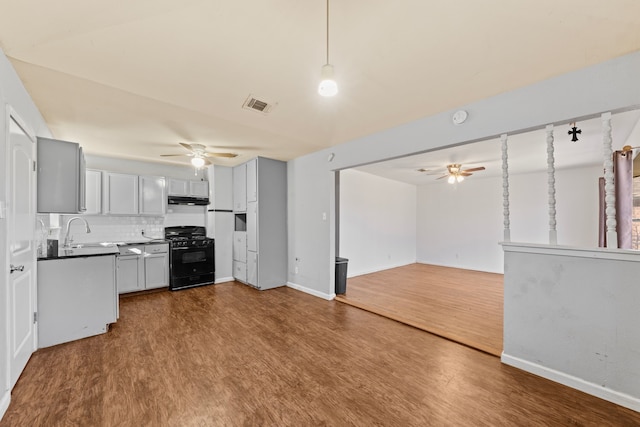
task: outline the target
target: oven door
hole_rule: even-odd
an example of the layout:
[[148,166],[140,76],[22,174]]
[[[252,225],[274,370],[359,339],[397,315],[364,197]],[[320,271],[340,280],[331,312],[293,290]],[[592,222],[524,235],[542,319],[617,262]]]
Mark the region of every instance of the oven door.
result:
[[171,248],[171,277],[183,277],[204,275],[214,273],[214,250],[213,245],[206,247],[190,247],[192,248],[181,247]]

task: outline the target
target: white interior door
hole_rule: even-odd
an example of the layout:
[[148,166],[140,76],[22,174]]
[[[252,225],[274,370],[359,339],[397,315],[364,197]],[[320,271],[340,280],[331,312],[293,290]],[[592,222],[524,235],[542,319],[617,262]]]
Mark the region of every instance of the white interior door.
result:
[[9,154],[7,219],[8,250],[10,267],[8,280],[9,296],[10,384],[12,389],[35,348],[35,333],[34,318],[36,295],[35,211],[35,173],[34,168],[35,138],[29,135],[16,117],[11,116],[8,121],[9,127],[9,137],[8,146]]

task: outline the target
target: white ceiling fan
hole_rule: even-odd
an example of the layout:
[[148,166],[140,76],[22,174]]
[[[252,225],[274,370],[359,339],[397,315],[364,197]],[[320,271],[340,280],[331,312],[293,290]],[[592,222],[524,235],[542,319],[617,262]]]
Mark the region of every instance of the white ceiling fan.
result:
[[208,158],[212,158],[216,157],[221,158],[232,158],[237,157],[238,154],[234,153],[214,152],[208,152],[203,144],[195,144],[179,143],[181,146],[190,151],[190,153],[182,154],[162,154],[163,157],[191,157],[191,163],[194,167],[199,168],[212,164]]
[[[448,178],[447,182],[451,184],[458,182],[462,182],[465,178],[472,175],[472,172],[475,172],[485,170],[484,166],[466,169],[462,169],[462,165],[457,163],[453,164],[446,165],[446,172],[442,175],[435,179],[439,179]],[[443,173],[440,171],[434,171],[427,169],[422,168],[417,170],[420,172],[425,172],[428,174],[434,174]]]

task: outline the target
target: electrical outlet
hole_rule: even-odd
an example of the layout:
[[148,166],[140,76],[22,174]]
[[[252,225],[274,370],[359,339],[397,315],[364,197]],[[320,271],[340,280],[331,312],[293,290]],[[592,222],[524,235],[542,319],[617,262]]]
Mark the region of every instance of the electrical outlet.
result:
[[297,274],[299,273],[299,268],[296,266],[294,270],[294,273]]

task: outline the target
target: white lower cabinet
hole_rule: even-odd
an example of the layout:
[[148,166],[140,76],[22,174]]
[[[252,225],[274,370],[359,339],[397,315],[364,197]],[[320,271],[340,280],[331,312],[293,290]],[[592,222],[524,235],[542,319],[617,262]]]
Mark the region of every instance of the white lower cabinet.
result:
[[38,261],[38,347],[43,348],[107,332],[109,324],[116,322],[118,315],[118,303],[114,273],[115,261],[114,255],[97,256],[51,259]]
[[247,232],[236,231],[234,232],[233,253],[233,260],[241,262],[246,264],[247,258]]
[[157,244],[153,245],[146,245],[145,248],[144,260],[145,280],[145,289],[151,289],[169,286],[169,251],[168,244]]
[[119,294],[158,288],[169,286],[169,245],[166,243],[158,244],[136,245],[127,245],[117,258],[117,286]]
[[247,233],[244,231],[235,231],[233,241],[233,277],[237,280],[246,283],[247,281]]
[[[116,275],[118,294],[143,290],[144,282],[144,266],[142,254],[144,250],[144,245],[138,245],[134,246],[128,245],[127,250],[131,254],[124,255],[122,254],[117,256],[116,265],[117,272]],[[134,253],[139,250],[138,254]]]
[[233,264],[233,274],[235,279],[245,283],[247,282],[247,264],[243,262],[235,261],[234,259]]

